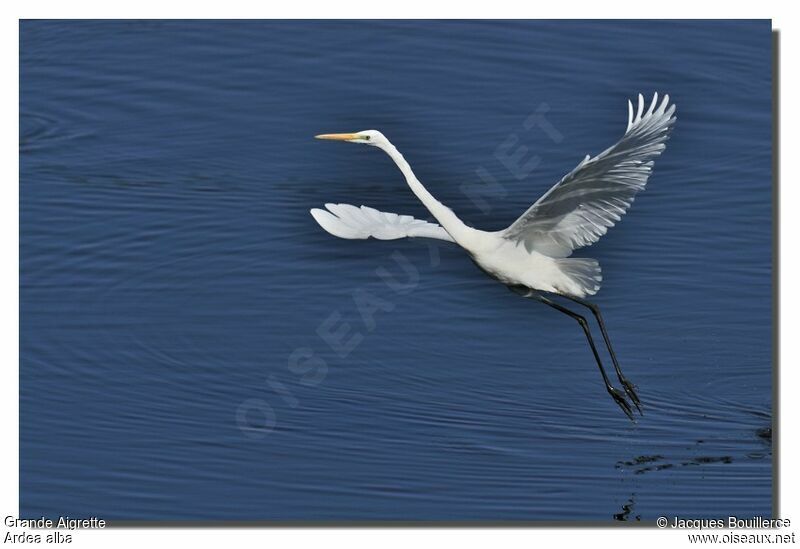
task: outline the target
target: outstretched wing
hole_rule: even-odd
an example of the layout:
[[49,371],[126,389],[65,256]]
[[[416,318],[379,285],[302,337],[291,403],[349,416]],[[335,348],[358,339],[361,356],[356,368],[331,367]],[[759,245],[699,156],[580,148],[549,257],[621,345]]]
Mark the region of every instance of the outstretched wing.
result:
[[576,249],[594,243],[621,218],[633,202],[635,194],[644,188],[652,171],[653,161],[665,148],[671,127],[675,121],[675,105],[670,105],[667,94],[659,104],[657,92],[645,113],[644,99],[640,93],[636,115],[632,103],[628,102],[629,112],[627,129],[622,138],[614,145],[592,159],[588,156],[573,170],[547,192],[502,234],[504,238],[524,244],[529,251],[534,250],[552,257],[567,257]]
[[390,240],[408,237],[425,237],[454,242],[452,238],[440,225],[416,219],[410,216],[384,212],[365,206],[357,207],[347,204],[329,204],[324,205],[329,211],[315,208],[310,210],[311,214],[321,227],[334,236],[347,239],[366,239],[370,237],[382,240]]

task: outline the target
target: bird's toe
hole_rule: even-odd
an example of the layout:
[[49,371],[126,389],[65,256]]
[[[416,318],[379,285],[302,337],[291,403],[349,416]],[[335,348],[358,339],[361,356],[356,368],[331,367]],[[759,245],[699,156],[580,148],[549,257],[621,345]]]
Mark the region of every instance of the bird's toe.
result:
[[608,387],[608,391],[614,400],[620,407],[626,415],[631,421],[635,421],[631,406],[627,401],[623,392],[613,387]]
[[635,390],[636,386],[634,385],[625,378],[621,378],[620,380],[624,388],[625,392],[640,414],[640,415],[644,415],[641,408],[641,402]]

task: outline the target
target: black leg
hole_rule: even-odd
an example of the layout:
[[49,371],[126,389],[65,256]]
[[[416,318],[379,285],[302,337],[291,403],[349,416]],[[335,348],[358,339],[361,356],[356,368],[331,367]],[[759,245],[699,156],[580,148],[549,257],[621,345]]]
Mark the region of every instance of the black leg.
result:
[[512,288],[513,291],[528,298],[535,299],[569,316],[577,321],[583,330],[586,336],[608,392],[628,417],[632,420],[634,419],[631,407],[628,403],[623,392],[617,389],[612,386],[603,366],[598,352],[592,338],[588,323],[584,317],[532,290]]
[[595,317],[597,321],[607,348],[611,357],[618,379],[623,386],[627,395],[636,407],[640,414],[642,414],[641,403],[635,391],[635,386],[625,378],[620,367],[616,356],[611,344],[599,307],[596,305],[583,299],[565,295],[562,296],[566,298],[590,309]]

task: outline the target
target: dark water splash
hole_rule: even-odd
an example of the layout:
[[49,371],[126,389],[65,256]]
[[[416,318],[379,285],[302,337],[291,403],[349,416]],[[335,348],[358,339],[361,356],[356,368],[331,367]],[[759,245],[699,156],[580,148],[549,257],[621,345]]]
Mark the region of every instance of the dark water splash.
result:
[[[26,22],[21,24],[21,395],[21,515],[97,515],[107,519],[438,520],[652,519],[658,516],[767,515],[771,514],[771,217],[770,28],[768,22],[368,22]],[[473,225],[494,230],[508,224],[586,154],[601,152],[624,131],[627,97],[654,91],[670,93],[678,106],[678,125],[648,187],[619,226],[581,255],[600,259],[605,274],[600,304],[624,371],[639,387],[645,416],[632,425],[607,396],[575,322],[518,297],[483,276],[459,250],[444,244],[336,240],[317,227],[307,210],[334,200],[426,217],[392,163],[376,150],[313,141],[314,133],[378,128],[393,140],[434,194]],[[509,145],[526,147],[531,171],[521,177],[502,153]],[[536,112],[544,113],[561,138],[524,124]]]

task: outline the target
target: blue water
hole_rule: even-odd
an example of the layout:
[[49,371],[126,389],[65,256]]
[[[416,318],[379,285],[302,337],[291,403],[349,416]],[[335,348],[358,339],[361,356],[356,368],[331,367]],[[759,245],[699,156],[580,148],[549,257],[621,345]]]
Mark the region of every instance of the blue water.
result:
[[[646,520],[662,515],[705,517],[772,514],[771,30],[769,22],[66,22],[26,21],[21,23],[21,215],[20,512],[23,517],[67,515],[136,520]],[[601,260],[605,284],[597,296],[623,369],[638,386],[645,414],[633,425],[607,396],[580,328],[566,316],[515,295],[479,271],[464,253],[447,242],[337,240],[317,226],[307,211],[328,201],[347,202],[427,218],[389,158],[372,148],[315,141],[313,134],[379,128],[397,145],[432,192],[473,226],[493,230],[506,226],[587,153],[597,154],[625,131],[628,97],[669,91],[677,105],[678,123],[651,180],[624,220],[596,245],[577,254]],[[523,177],[496,154],[502,144],[525,147]],[[556,132],[524,124],[538,110]]]

